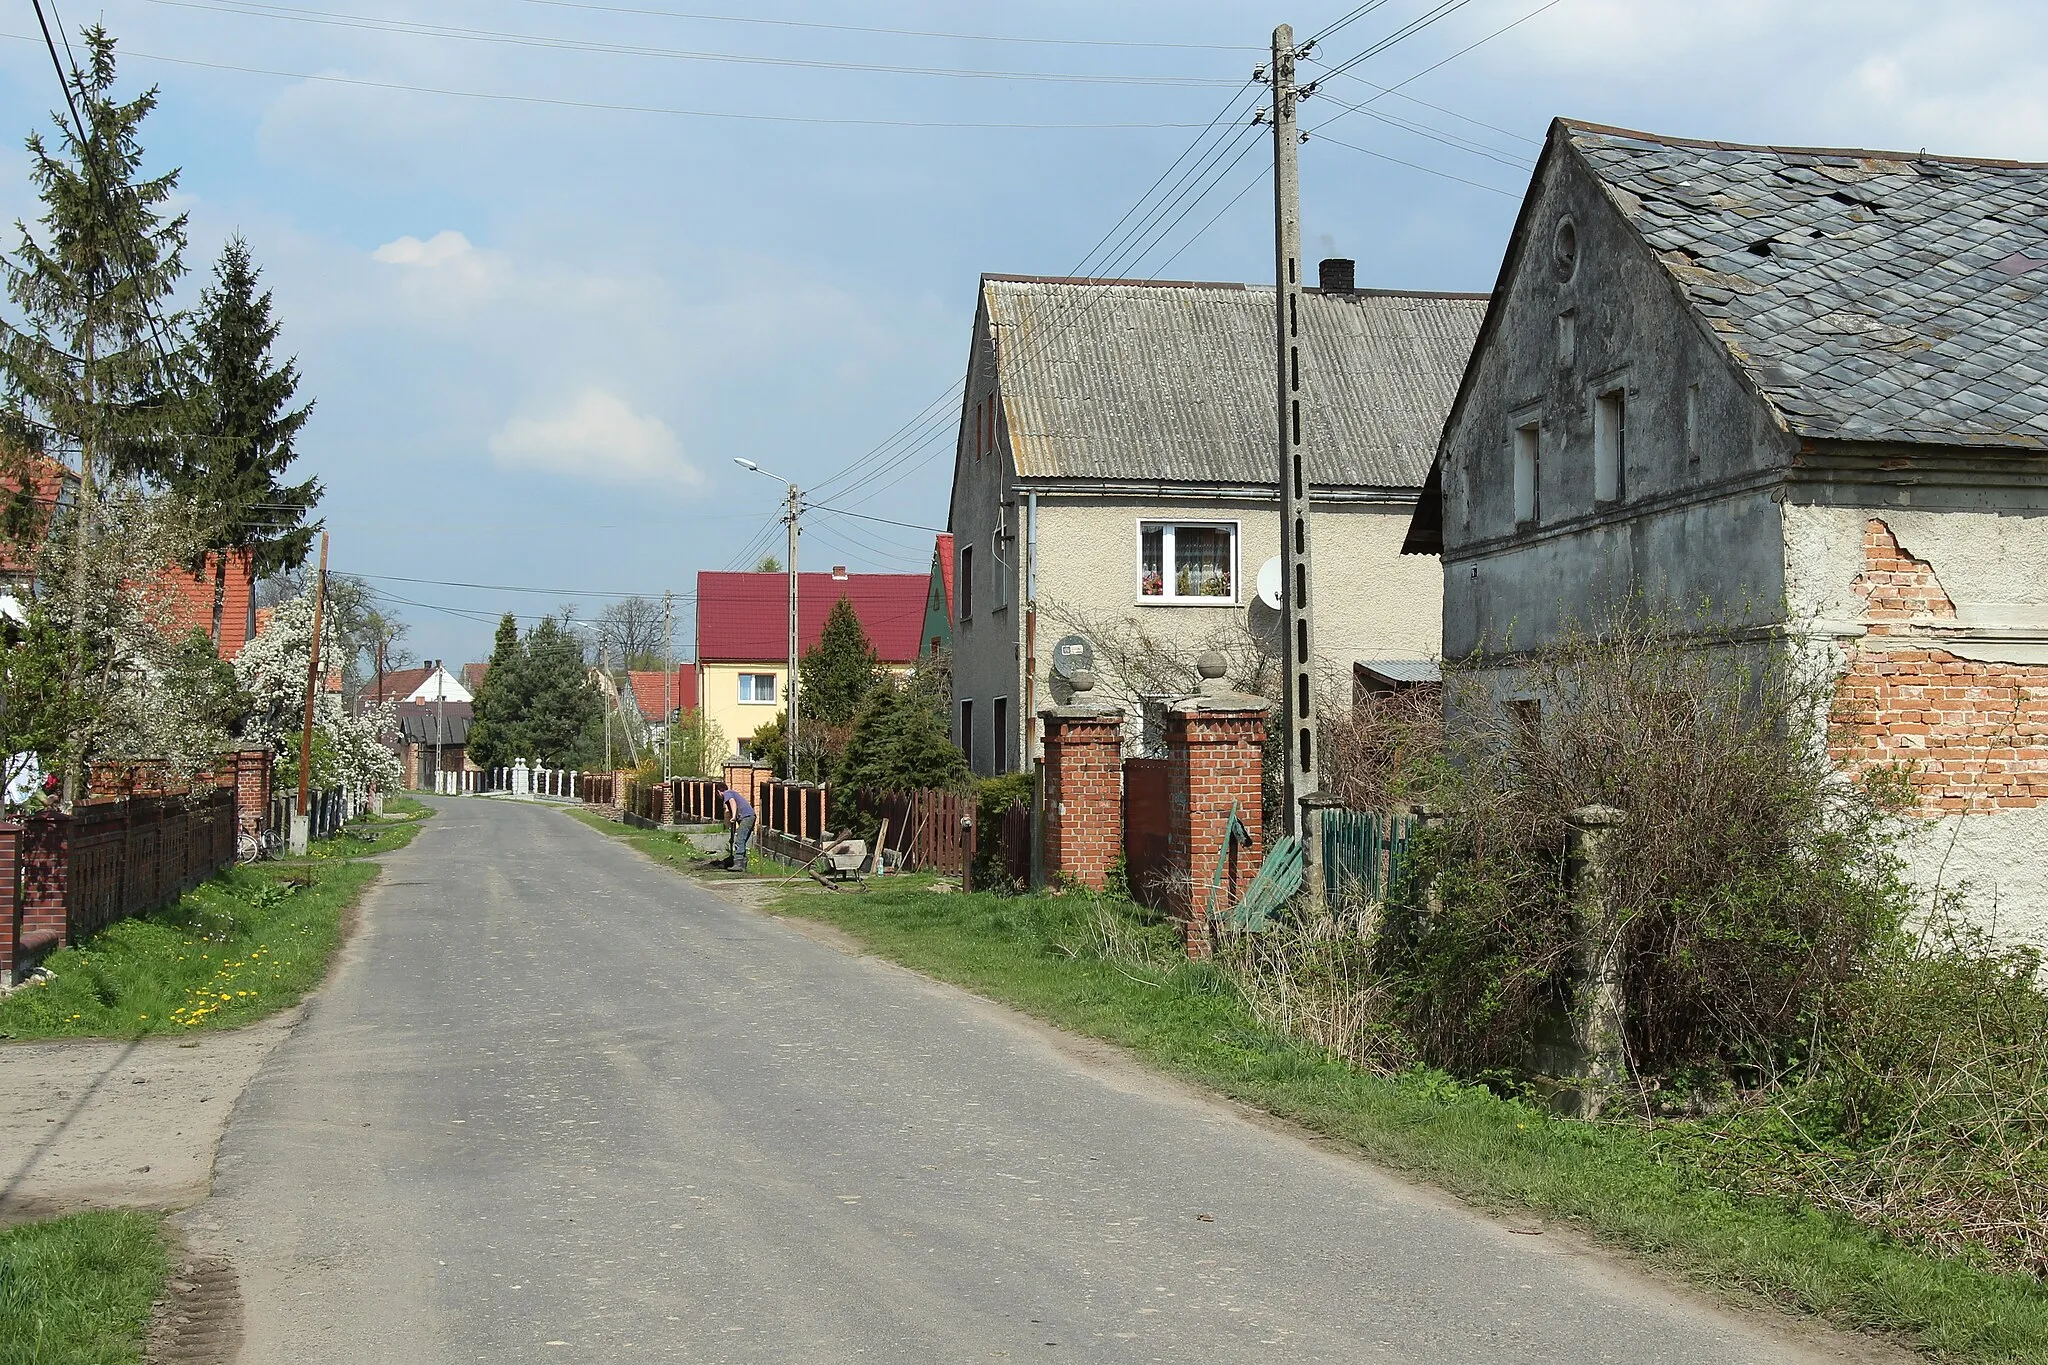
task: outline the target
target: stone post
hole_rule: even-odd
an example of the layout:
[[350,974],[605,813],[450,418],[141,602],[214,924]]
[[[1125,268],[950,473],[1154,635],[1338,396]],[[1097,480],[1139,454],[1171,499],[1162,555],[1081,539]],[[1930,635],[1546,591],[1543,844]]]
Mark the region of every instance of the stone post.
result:
[[1570,814],[1567,874],[1578,934],[1578,982],[1571,1020],[1579,1068],[1579,1117],[1594,1119],[1627,1076],[1624,1010],[1615,917],[1607,889],[1607,875],[1613,853],[1613,832],[1627,821],[1625,812],[1606,806],[1586,806]]
[[1124,854],[1122,770],[1122,709],[1093,701],[1094,674],[1082,669],[1072,679],[1073,691],[1068,705],[1043,708],[1042,829],[1042,876],[1048,880],[1063,877],[1096,891],[1104,888],[1109,870]]
[[[1206,956],[1211,948],[1211,931],[1206,919],[1211,884],[1222,864],[1222,881],[1213,909],[1217,914],[1235,904],[1255,875],[1263,852],[1263,752],[1269,703],[1264,698],[1233,692],[1224,680],[1225,658],[1213,650],[1199,659],[1200,693],[1168,707],[1166,737],[1171,762],[1168,861],[1171,879],[1170,908],[1183,918],[1186,945],[1191,956]],[[1233,808],[1251,838],[1247,847],[1225,847]]]
[[521,757],[515,760],[511,777],[511,794],[517,797],[526,797],[532,794],[532,773],[525,759]]

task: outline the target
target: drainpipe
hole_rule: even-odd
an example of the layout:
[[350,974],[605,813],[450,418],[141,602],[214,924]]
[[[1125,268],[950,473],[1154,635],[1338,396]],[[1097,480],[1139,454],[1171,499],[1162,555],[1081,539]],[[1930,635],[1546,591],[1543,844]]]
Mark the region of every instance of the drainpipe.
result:
[[1035,690],[1037,670],[1036,639],[1037,532],[1038,493],[1035,489],[1026,492],[1025,615],[1025,645],[1026,667],[1023,713],[1027,724],[1026,762],[1038,758],[1038,726]]

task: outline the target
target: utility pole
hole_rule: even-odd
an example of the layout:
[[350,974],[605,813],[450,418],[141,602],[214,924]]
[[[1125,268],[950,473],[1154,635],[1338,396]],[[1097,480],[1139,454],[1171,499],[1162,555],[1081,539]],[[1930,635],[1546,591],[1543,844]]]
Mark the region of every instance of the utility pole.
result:
[[434,763],[435,769],[435,784],[437,792],[444,784],[443,775],[443,746],[445,711],[445,674],[442,661],[437,659],[434,663],[437,695],[436,727]]
[[291,844],[293,853],[305,853],[309,835],[310,789],[310,755],[315,719],[315,707],[321,675],[321,642],[329,537],[323,530],[316,583],[299,769],[296,812],[291,833]]
[[798,485],[792,482],[788,486],[784,518],[787,528],[788,618],[788,674],[785,692],[786,715],[787,779],[793,781],[799,778],[799,668],[800,664],[798,547],[800,530],[801,496]]
[[[1276,244],[1277,414],[1284,609],[1286,693],[1283,704],[1285,770],[1283,788],[1286,832],[1312,846],[1302,802],[1318,791],[1315,751],[1316,730],[1309,502],[1301,442],[1303,389],[1300,328],[1302,292],[1300,234],[1298,92],[1295,85],[1296,50],[1291,26],[1282,24],[1273,31],[1271,62]],[[1320,848],[1306,847],[1312,879],[1320,877]]]
[[665,632],[664,641],[664,686],[663,741],[663,778],[666,783],[672,776],[672,729],[675,711],[673,693],[675,670],[673,656],[673,590],[665,590],[663,599]]

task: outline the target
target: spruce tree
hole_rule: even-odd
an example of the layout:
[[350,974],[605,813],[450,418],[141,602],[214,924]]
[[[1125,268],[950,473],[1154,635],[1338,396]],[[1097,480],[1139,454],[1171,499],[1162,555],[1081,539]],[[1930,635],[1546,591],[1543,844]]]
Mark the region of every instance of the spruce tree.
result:
[[507,611],[497,626],[494,646],[484,678],[474,693],[472,716],[467,745],[468,755],[478,766],[487,769],[504,766],[517,756],[510,747],[507,722],[514,710],[510,696],[519,689],[518,675],[523,652],[515,616]]
[[840,597],[831,608],[817,644],[800,659],[800,720],[836,726],[850,724],[863,701],[884,675],[880,660],[848,598]]
[[[0,320],[0,434],[15,465],[7,482],[34,496],[33,456],[46,455],[65,461],[77,475],[76,494],[53,529],[61,575],[52,604],[54,624],[72,638],[62,690],[66,712],[91,711],[124,670],[90,663],[97,624],[119,616],[107,606],[132,592],[130,555],[101,552],[102,506],[110,481],[162,481],[173,468],[186,352],[179,340],[183,317],[167,310],[183,268],[186,217],[166,214],[178,173],[143,178],[140,127],[157,102],[154,87],[126,102],[115,100],[115,43],[97,24],[84,30],[87,69],[70,74],[79,120],[55,113],[59,133],[54,145],[33,132],[27,140],[31,177],[43,206],[37,232],[22,224],[16,248],[0,264],[18,318]],[[88,743],[73,741],[64,752],[62,802],[68,811],[82,791]],[[123,488],[122,498],[134,507],[134,489]]]
[[213,284],[201,294],[201,313],[195,329],[193,391],[190,397],[194,427],[171,483],[201,515],[203,539],[194,556],[192,571],[202,573],[208,556],[214,556],[214,591],[210,639],[220,640],[229,554],[250,551],[254,577],[263,578],[303,563],[316,527],[305,520],[323,490],[316,479],[286,485],[282,477],[295,458],[294,440],[311,413],[311,404],[290,408],[300,380],[293,359],[275,364],[270,353],[279,333],[268,291],[258,293],[259,273],[239,235],[228,242],[217,265]]

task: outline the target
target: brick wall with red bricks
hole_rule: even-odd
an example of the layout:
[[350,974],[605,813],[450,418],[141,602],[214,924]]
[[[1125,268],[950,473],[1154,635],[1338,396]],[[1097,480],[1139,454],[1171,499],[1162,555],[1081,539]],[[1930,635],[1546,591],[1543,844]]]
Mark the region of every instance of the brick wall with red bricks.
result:
[[1047,879],[1063,878],[1098,891],[1104,888],[1110,869],[1124,854],[1121,734],[1124,713],[1113,710],[1090,716],[1063,715],[1056,711],[1045,712],[1043,787],[1043,868]]
[[1837,759],[1852,767],[1899,762],[1913,764],[1912,779],[1924,815],[2034,807],[2048,798],[2048,667],[1966,659],[1944,648],[1944,626],[1954,622],[1957,611],[1930,564],[1904,551],[1884,520],[1873,518],[1866,525],[1864,569],[1853,585],[1865,604],[1866,635],[1849,651],[1848,665],[1837,685],[1833,748]]
[[1263,848],[1263,753],[1266,713],[1261,709],[1228,709],[1192,704],[1169,709],[1166,738],[1173,769],[1170,791],[1171,811],[1167,858],[1173,873],[1171,907],[1183,918],[1188,952],[1199,957],[1210,950],[1209,925],[1203,920],[1210,884],[1223,851],[1233,808],[1251,836],[1251,846],[1237,851],[1225,861],[1216,910],[1232,906],[1257,872]]

